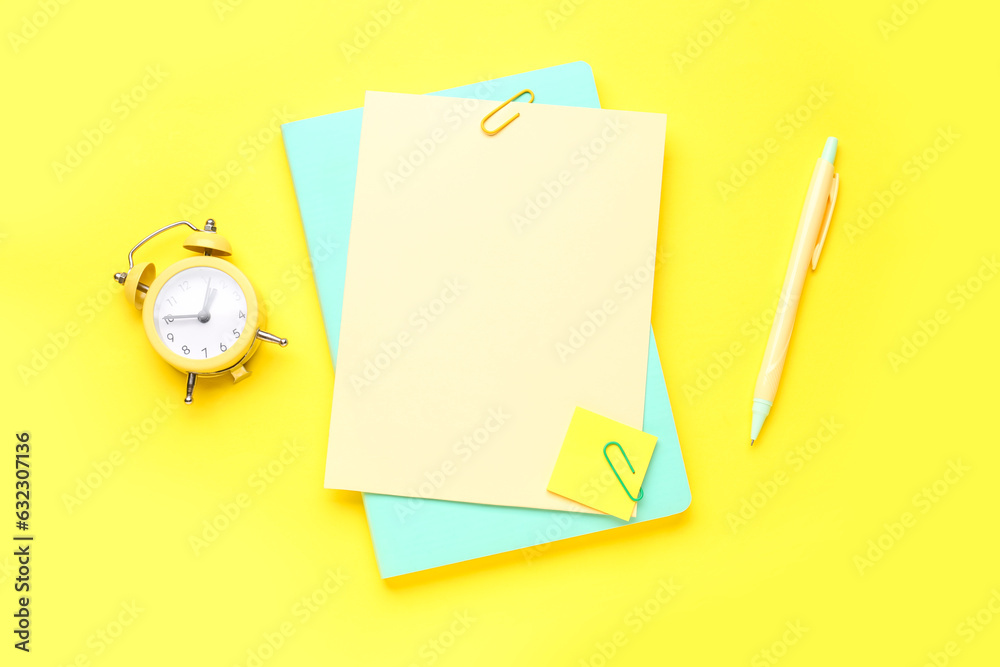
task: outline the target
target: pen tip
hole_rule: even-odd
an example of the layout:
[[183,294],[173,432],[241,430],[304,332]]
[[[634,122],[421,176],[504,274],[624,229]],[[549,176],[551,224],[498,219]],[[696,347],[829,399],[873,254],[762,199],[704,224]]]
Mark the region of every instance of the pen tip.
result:
[[751,439],[750,446],[754,446],[753,445],[755,441],[755,439]]
[[836,137],[829,137],[826,142],[822,156],[823,159],[832,164],[833,164],[836,156],[838,145],[838,141]]

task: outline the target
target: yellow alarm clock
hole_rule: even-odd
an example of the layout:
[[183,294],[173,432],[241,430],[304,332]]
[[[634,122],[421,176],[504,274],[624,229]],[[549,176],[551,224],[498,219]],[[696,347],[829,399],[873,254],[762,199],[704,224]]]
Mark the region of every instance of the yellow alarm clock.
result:
[[[247,277],[231,263],[221,258],[233,254],[229,242],[217,233],[214,220],[208,219],[204,231],[187,221],[174,222],[152,233],[136,244],[128,254],[129,271],[114,274],[115,279],[124,286],[126,299],[141,311],[145,332],[154,350],[172,366],[187,375],[186,404],[191,404],[196,378],[230,374],[236,383],[251,374],[244,366],[262,341],[287,345],[287,340],[265,332],[265,310]],[[182,224],[194,230],[183,243],[183,247],[198,254],[175,263],[156,276],[154,264],[146,262],[134,263],[133,257],[136,250],[152,238]]]

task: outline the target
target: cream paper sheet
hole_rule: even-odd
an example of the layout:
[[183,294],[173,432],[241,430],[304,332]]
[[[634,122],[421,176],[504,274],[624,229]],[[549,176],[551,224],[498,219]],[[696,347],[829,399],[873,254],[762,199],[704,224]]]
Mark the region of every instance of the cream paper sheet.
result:
[[580,406],[641,430],[666,121],[663,114],[511,103],[490,119],[494,128],[515,112],[521,116],[494,137],[485,135],[478,124],[497,102],[368,91],[365,101],[327,460],[325,487],[414,497],[585,512],[596,511],[545,490],[575,408]]

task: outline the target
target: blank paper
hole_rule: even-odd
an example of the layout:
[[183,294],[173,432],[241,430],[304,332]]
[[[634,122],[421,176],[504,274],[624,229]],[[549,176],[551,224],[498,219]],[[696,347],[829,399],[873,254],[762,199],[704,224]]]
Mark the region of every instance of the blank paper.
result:
[[326,487],[398,495],[537,508],[593,511],[545,490],[575,406],[582,405],[637,429],[642,427],[647,351],[666,118],[657,114],[512,103],[491,119],[494,127],[517,111],[521,116],[496,136],[485,136],[478,123],[497,103],[450,98],[369,92],[366,98],[345,287],[326,476]]

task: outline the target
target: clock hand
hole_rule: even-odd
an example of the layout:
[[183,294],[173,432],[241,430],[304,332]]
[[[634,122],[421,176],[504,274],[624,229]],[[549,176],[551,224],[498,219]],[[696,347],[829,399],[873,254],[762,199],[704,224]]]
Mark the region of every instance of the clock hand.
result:
[[211,315],[210,314],[209,308],[214,297],[217,292],[217,289],[213,289],[206,295],[206,299],[202,309],[197,316],[199,321],[206,324],[210,319]]
[[211,290],[210,286],[211,280],[210,276],[206,285],[206,290],[202,308],[200,312],[205,312],[208,306],[211,294]]
[[209,321],[210,315],[208,308],[213,292],[210,286],[211,284],[211,277],[209,277],[206,284],[206,290],[202,308],[196,316],[200,322],[205,323]]
[[163,316],[171,320],[182,319],[191,319],[198,318],[199,314],[175,315],[168,314]]
[[206,302],[203,309],[206,311],[208,311],[217,293],[218,289],[213,289],[210,294],[209,298]]

